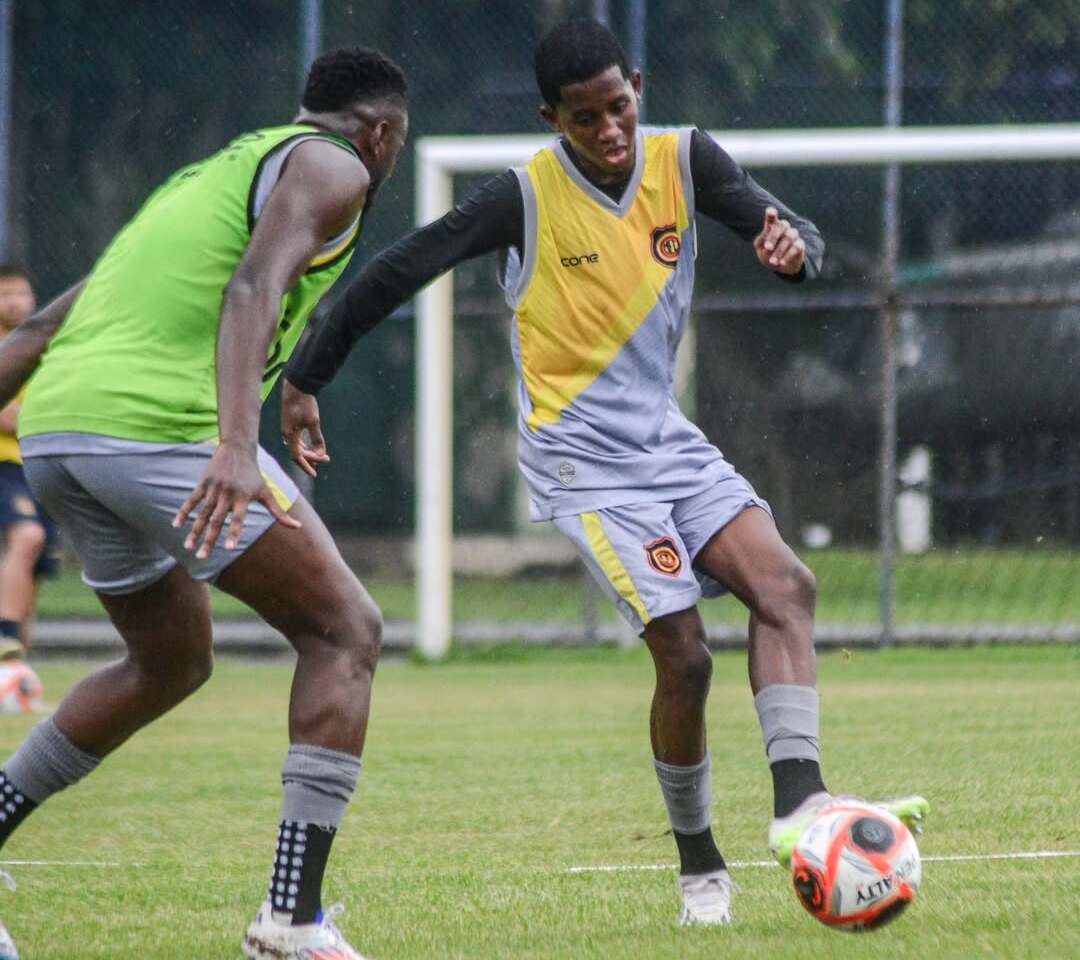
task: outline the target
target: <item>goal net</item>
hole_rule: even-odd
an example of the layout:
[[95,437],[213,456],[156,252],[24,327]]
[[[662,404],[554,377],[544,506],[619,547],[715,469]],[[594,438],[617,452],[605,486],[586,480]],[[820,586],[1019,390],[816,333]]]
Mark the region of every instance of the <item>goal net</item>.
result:
[[[842,643],[873,642],[881,633],[880,583],[895,582],[896,638],[927,642],[1080,638],[1080,612],[1068,597],[1080,571],[1080,411],[1074,372],[1080,359],[1080,180],[1080,124],[1021,126],[714,132],[717,141],[771,191],[821,226],[828,248],[825,275],[810,285],[784,286],[750,266],[744,246],[703,222],[687,394],[697,422],[770,502],[782,532],[819,576],[819,640]],[[461,384],[455,390],[455,329],[472,313],[485,318],[476,356],[486,356],[492,315],[509,316],[492,291],[458,290],[450,274],[421,291],[416,304],[416,510],[417,646],[427,657],[444,657],[454,635],[454,535],[454,477],[484,475],[484,486],[516,482],[490,469],[491,437],[464,464],[453,448]],[[417,143],[417,224],[428,223],[451,208],[460,179],[523,164],[551,138],[530,136],[427,137]],[[893,285],[881,277],[883,170],[899,165],[900,258]],[[491,605],[491,639],[528,635],[528,603],[537,604],[536,624],[550,624],[543,592],[523,584],[524,617],[514,625],[501,622],[500,605]],[[563,624],[563,634],[608,637],[615,629],[584,587],[581,622]],[[724,613],[707,618],[711,640],[739,643],[745,617],[732,600]],[[500,520],[487,511],[482,530],[516,530],[512,509]],[[897,469],[886,481],[887,513],[880,513],[881,471],[891,457]],[[508,412],[496,445],[509,450],[516,425]],[[893,330],[894,359],[882,363],[882,329]],[[897,377],[895,395],[883,371],[891,365]],[[495,552],[521,540],[495,538]],[[891,433],[881,407],[895,409]],[[881,535],[884,515],[892,517],[888,538]],[[895,324],[879,322],[888,309]]]

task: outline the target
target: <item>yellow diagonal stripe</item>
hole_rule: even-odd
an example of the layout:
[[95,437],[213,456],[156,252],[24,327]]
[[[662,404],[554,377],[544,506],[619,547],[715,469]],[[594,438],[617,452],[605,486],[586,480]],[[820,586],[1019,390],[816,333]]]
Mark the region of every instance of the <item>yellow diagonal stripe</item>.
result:
[[644,275],[624,307],[616,316],[610,327],[603,331],[602,338],[589,352],[579,367],[571,373],[561,376],[553,372],[537,373],[534,368],[525,365],[524,376],[533,408],[528,420],[529,429],[535,430],[544,424],[557,422],[563,410],[578,396],[608,367],[612,360],[631,338],[657,303],[660,291],[671,276],[671,270],[658,264],[646,264]]
[[593,554],[605,575],[615,588],[621,597],[629,603],[637,613],[643,625],[647,625],[651,618],[630,576],[604,531],[599,513],[590,512],[580,515]]

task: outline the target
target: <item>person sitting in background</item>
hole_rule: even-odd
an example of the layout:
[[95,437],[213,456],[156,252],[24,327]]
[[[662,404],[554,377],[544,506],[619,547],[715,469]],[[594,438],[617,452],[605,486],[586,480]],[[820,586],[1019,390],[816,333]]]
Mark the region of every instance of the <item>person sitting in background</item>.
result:
[[[57,528],[30,491],[25,478],[16,433],[17,423],[23,392],[0,411],[0,525],[5,543],[0,565],[0,658],[21,655],[30,642],[30,625],[35,615],[38,580],[44,576],[54,576],[60,569],[59,538]],[[6,336],[33,313],[36,299],[27,273],[17,265],[0,264],[0,336]]]

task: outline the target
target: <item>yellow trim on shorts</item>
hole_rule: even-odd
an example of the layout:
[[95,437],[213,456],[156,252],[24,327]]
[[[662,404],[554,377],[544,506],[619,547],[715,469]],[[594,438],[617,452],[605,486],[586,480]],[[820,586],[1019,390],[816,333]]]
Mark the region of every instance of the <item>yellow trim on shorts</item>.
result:
[[581,520],[593,554],[607,578],[622,598],[631,605],[638,615],[643,625],[647,625],[651,618],[629,574],[604,531],[598,512],[590,512],[581,515]]
[[[289,510],[294,503],[273,479],[268,472],[264,470],[260,467],[260,474],[270,490],[276,502],[285,510]],[[220,445],[220,437],[214,436],[208,442],[215,446]]]
[[282,489],[276,483],[268,473],[260,468],[260,472],[263,478],[279,506],[286,510],[290,509],[293,503]]

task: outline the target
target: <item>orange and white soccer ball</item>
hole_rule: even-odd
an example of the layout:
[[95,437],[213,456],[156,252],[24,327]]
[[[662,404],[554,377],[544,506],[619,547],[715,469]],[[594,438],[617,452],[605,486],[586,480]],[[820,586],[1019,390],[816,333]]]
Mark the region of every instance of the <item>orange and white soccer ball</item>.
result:
[[828,926],[853,932],[874,929],[896,918],[913,901],[921,881],[921,859],[913,836],[908,828],[893,815],[875,806],[857,801],[838,800],[821,811],[794,847],[792,861],[792,878],[799,900],[809,913]]
[[42,700],[44,689],[42,683],[33,669],[23,661],[16,659],[0,660],[0,715],[15,715],[41,712],[44,708]]

